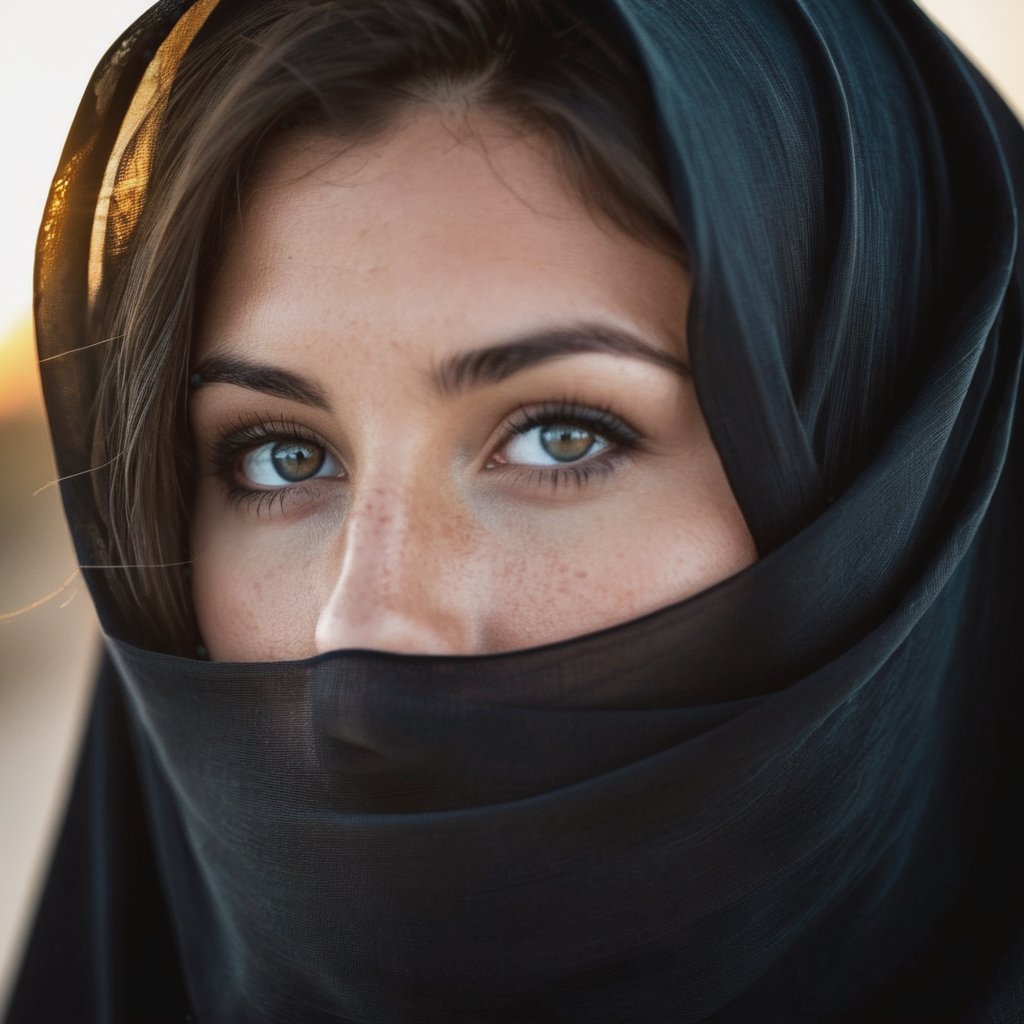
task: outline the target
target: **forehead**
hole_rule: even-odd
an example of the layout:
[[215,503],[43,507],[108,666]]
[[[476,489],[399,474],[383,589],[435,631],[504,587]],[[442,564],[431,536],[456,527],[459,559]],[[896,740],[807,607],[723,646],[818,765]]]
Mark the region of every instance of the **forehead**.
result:
[[680,320],[685,309],[686,279],[675,262],[602,219],[596,219],[568,185],[549,140],[484,114],[450,116],[432,109],[411,116],[382,138],[350,146],[326,136],[292,136],[276,142],[251,180],[240,217],[229,234],[221,270],[212,287],[200,335],[200,348],[243,336],[250,353],[284,329],[290,333],[401,337],[411,330],[435,338],[465,336],[475,341],[494,332],[495,320],[515,319],[509,328],[532,329],[531,317],[576,319],[585,314],[626,312],[631,319]]

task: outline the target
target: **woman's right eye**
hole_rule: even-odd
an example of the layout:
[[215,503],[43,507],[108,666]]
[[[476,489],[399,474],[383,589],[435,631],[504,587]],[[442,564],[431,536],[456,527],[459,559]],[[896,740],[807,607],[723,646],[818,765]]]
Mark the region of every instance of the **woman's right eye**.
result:
[[339,477],[343,470],[338,460],[323,447],[308,440],[293,438],[265,443],[249,450],[240,460],[239,469],[243,484],[264,489],[275,489],[317,478]]

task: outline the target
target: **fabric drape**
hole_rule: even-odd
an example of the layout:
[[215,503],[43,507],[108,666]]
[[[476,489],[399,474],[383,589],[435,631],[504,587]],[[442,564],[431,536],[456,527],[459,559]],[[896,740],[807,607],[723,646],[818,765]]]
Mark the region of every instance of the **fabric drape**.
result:
[[[913,4],[894,0],[617,0],[608,13],[646,68],[695,282],[688,332],[700,404],[762,558],[752,567],[689,600],[622,626],[548,647],[485,657],[417,657],[344,650],[297,663],[214,664],[141,649],[109,600],[103,569],[86,571],[107,635],[107,653],[62,837],[7,1021],[390,1022],[1000,1022],[1024,1020],[1024,893],[1021,881],[1022,494],[1020,206],[1024,168],[1022,129],[987,83]],[[69,520],[82,564],[96,565],[101,523],[91,485],[91,406],[107,346],[82,330],[105,283],[102,262],[146,199],[137,150],[122,144],[185,48],[203,45],[206,15],[223,25],[242,4],[216,4],[158,3],[106,55],[85,96],[59,167],[40,237],[36,318],[44,386]],[[159,117],[149,118],[142,142],[159,145]]]

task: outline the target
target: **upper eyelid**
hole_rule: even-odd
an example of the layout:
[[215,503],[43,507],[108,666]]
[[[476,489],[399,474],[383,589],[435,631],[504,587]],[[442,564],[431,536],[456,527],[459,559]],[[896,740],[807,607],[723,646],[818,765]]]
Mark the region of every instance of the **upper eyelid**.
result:
[[527,406],[520,409],[507,418],[506,422],[510,423],[517,415],[523,417],[523,425],[527,427],[535,427],[547,424],[572,423],[587,427],[604,428],[609,430],[616,429],[633,434],[640,433],[625,420],[609,410],[592,406],[543,407],[539,410]]
[[315,442],[329,447],[324,439],[316,432],[294,420],[277,417],[266,416],[258,418],[240,417],[234,425],[217,432],[216,437],[223,439],[243,439],[243,435],[249,434],[254,440],[298,438]]
[[[502,428],[509,429],[518,418],[518,429],[526,429],[546,423],[565,422],[578,422],[586,427],[616,429],[630,436],[641,437],[640,432],[622,416],[605,406],[570,400],[556,402],[524,403],[503,417]],[[216,447],[226,442],[241,445],[251,442],[252,447],[270,440],[299,439],[317,444],[338,455],[336,448],[318,431],[305,426],[296,420],[269,413],[261,417],[239,416],[232,425],[209,432],[209,436],[199,438],[204,447]]]
[[612,443],[621,446],[641,448],[644,440],[643,434],[624,418],[609,408],[581,403],[558,403],[535,406],[522,406],[505,419],[504,429],[509,440],[518,435],[524,434],[540,426],[564,423],[580,426],[595,433]]
[[338,454],[330,443],[317,432],[298,423],[277,418],[267,418],[258,420],[240,419],[236,425],[216,432],[205,438],[201,442],[211,456],[215,458],[229,454],[235,456],[244,451],[252,450],[268,443],[289,440],[298,440],[317,445],[340,459]]

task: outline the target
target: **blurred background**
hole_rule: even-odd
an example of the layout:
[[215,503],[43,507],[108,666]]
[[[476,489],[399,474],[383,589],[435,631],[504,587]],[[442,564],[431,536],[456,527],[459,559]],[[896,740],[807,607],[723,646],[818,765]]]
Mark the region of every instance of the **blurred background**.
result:
[[[145,8],[145,0],[59,0],[32,4],[4,0],[4,30],[0,38],[0,126],[7,143],[2,173],[0,251],[0,581],[0,821],[0,1012],[30,919],[75,753],[98,641],[89,598],[75,572],[75,564],[59,504],[45,423],[42,415],[30,320],[32,256],[36,231],[50,180],[79,98],[96,62],[113,40]],[[1024,112],[1024,4],[1019,0],[926,0],[921,4],[970,53],[1020,113]]]
[[56,488],[47,432],[42,414],[31,327],[31,283],[34,240],[52,175],[77,104],[95,64],[120,32],[144,9],[148,0],[49,0],[33,4],[0,0],[4,17],[0,40],[0,131],[6,155],[0,169],[0,468],[0,821],[0,1018],[46,860],[52,831],[62,809],[65,784],[74,756],[98,642],[89,596],[78,578]]

